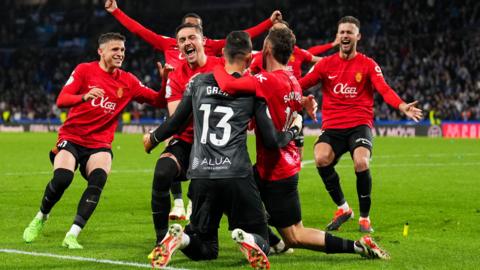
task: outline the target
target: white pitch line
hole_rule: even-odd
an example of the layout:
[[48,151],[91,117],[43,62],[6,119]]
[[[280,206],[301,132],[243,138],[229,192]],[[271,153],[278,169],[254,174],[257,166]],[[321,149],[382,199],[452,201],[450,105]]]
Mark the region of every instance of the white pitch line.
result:
[[[69,260],[89,262],[117,265],[144,268],[152,268],[151,264],[146,264],[133,262],[119,261],[104,259],[100,259],[84,257],[76,256],[61,255],[49,253],[29,252],[20,250],[10,249],[0,249],[0,253],[18,254],[34,256],[39,257],[47,257],[65,260]],[[161,269],[172,270],[187,270],[189,269],[181,268],[165,267]]]

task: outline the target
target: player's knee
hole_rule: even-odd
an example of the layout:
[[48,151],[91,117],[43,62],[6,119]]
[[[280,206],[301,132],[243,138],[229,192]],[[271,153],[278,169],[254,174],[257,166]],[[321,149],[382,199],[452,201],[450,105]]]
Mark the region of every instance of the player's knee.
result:
[[53,178],[51,182],[52,188],[56,191],[63,191],[68,188],[68,187],[71,183],[74,177],[74,173],[70,170],[62,168],[59,168],[54,170],[54,174]]
[[317,167],[324,167],[328,166],[333,163],[333,158],[327,153],[316,153],[315,156],[315,162]]
[[90,172],[88,179],[89,186],[93,186],[101,190],[102,190],[105,185],[107,178],[107,173],[104,169],[98,168]]
[[155,190],[169,190],[172,183],[175,177],[178,173],[177,163],[171,158],[161,158],[157,160],[154,174],[153,187],[151,187]]
[[356,172],[361,172],[369,169],[369,158],[365,157],[361,157],[359,158],[355,158],[354,161],[354,168]]

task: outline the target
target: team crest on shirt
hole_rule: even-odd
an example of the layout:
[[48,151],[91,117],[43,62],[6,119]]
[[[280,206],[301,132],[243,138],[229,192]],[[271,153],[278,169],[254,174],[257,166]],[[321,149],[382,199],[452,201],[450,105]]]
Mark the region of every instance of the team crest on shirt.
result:
[[289,62],[294,62],[295,60],[295,56],[292,54],[289,59]]
[[124,91],[122,87],[121,87],[117,89],[117,94],[118,98],[122,98],[124,93]]
[[360,83],[362,79],[362,74],[359,72],[357,72],[355,76],[355,79],[357,83]]

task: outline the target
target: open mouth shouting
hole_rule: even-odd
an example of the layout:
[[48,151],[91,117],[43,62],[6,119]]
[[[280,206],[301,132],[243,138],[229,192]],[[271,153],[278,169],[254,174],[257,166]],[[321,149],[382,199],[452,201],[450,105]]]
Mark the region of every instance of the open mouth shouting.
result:
[[191,62],[196,60],[196,50],[194,46],[192,45],[186,45],[184,49],[184,53],[188,62]]

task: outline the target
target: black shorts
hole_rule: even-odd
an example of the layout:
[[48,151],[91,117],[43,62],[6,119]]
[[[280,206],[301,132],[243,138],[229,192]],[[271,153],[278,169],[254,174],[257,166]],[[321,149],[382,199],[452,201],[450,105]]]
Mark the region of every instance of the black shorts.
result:
[[315,144],[322,142],[329,144],[332,148],[335,155],[335,162],[345,153],[346,153],[348,150],[353,157],[353,152],[356,148],[361,146],[366,148],[370,150],[370,153],[372,153],[373,142],[373,137],[371,129],[366,125],[361,125],[352,128],[344,129],[329,129],[323,130],[322,134],[318,138]]
[[194,231],[203,234],[210,234],[214,233],[218,230],[220,221],[224,213],[228,216],[229,229],[252,227],[258,225],[262,225],[266,226],[267,222],[266,218],[265,209],[262,203],[258,189],[252,174],[247,177],[243,178],[211,179],[192,179],[189,188],[188,196],[192,201],[192,213],[190,219],[190,225]]
[[169,142],[168,146],[164,150],[161,154],[169,153],[175,156],[181,167],[180,173],[176,177],[173,181],[183,181],[187,180],[186,173],[188,169],[189,165],[189,161],[192,144],[186,142],[180,139],[176,138],[172,138]]
[[50,151],[49,156],[51,162],[53,165],[56,154],[61,150],[65,150],[71,153],[75,158],[76,162],[75,167],[75,171],[80,164],[80,170],[81,174],[85,180],[88,180],[88,177],[86,173],[86,165],[91,155],[100,152],[109,152],[113,160],[113,154],[110,148],[88,148],[74,143],[66,140],[60,140],[54,148]]
[[268,224],[278,228],[285,228],[295,224],[301,221],[301,209],[298,191],[298,173],[288,178],[272,181],[268,181],[261,178],[255,169],[255,176],[260,192],[261,197],[269,217]]

